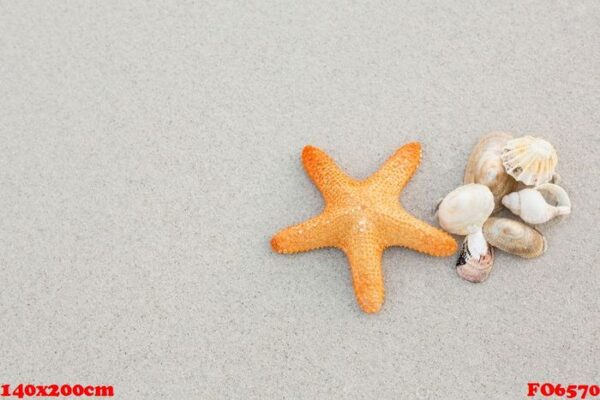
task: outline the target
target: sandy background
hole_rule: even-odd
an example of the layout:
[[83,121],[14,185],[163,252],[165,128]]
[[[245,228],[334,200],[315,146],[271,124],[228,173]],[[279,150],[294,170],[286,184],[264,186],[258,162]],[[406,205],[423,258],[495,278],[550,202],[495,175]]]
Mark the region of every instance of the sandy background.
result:
[[[600,95],[600,2],[546,2],[280,2],[0,1],[0,377],[2,383],[113,384],[119,399],[308,399],[323,398],[438,399],[523,399],[528,381],[600,384],[600,276],[598,268],[600,205]],[[302,170],[299,155],[304,144],[318,145],[330,153],[351,176],[367,177],[398,147],[411,140],[423,142],[423,164],[401,197],[407,210],[432,223],[431,211],[437,200],[460,183],[468,154],[480,135],[492,130],[542,134],[559,149],[559,172],[575,206],[572,217],[546,231],[550,249],[542,258],[526,261],[500,253],[489,281],[478,286],[460,280],[452,267],[456,258],[435,259],[403,249],[387,250],[384,259],[387,300],[378,316],[361,314],[355,302],[344,255],[332,249],[285,257],[271,252],[267,241],[279,229],[320,212],[322,199]]]

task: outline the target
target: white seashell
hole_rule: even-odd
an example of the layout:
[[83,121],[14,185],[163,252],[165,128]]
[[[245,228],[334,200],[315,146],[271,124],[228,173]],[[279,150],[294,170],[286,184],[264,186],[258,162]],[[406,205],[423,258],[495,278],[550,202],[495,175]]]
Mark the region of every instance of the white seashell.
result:
[[494,208],[494,201],[492,193],[487,186],[479,184],[468,184],[459,187],[451,192],[443,199],[438,208],[437,215],[440,224],[443,229],[451,233],[461,235],[467,235],[475,233],[480,230],[484,223],[490,215]]
[[501,200],[503,196],[515,190],[518,184],[514,178],[507,173],[503,165],[501,155],[506,144],[513,138],[510,134],[502,132],[492,132],[482,137],[474,148],[471,153],[465,170],[464,179],[464,184],[475,183],[483,184],[488,187],[491,191],[494,197],[495,206],[494,213],[502,207]]
[[538,192],[540,192],[548,204],[559,208],[562,207],[568,208],[570,212],[571,206],[571,202],[569,197],[565,190],[561,187],[556,184],[551,183],[547,183],[539,186],[535,188]]
[[535,229],[530,227],[522,222],[505,218],[489,218],[485,223],[483,227],[483,233],[486,240],[493,246],[506,252],[526,258],[533,258],[541,255],[547,250],[547,244],[543,235]]
[[479,283],[485,281],[489,276],[493,267],[494,257],[494,250],[492,246],[487,246],[487,250],[485,254],[480,257],[473,256],[468,240],[464,240],[456,265],[457,269],[456,270],[458,275],[465,280],[475,283]]
[[513,139],[508,142],[504,148],[501,157],[507,173],[519,181],[529,185],[538,185],[549,182],[553,176],[558,159],[555,149],[550,143],[540,138],[535,138],[531,136],[524,136],[524,137]]
[[[548,183],[536,188],[527,188],[520,191],[511,193],[503,197],[502,202],[510,211],[519,216],[526,222],[533,225],[542,224],[557,216],[570,214],[571,206],[570,200],[566,192],[558,185]],[[549,204],[543,194],[550,198],[556,199],[556,204]]]
[[484,237],[482,229],[478,229],[477,231],[466,236],[466,243],[467,241],[469,251],[472,256],[477,259],[487,254],[488,250],[488,244]]
[[477,259],[488,252],[488,246],[483,236],[482,229],[483,224],[491,214],[494,208],[494,199],[490,190],[487,186],[479,184],[468,184],[459,187],[447,195],[439,205],[437,213],[438,219],[441,227],[450,233],[467,236],[466,241],[468,242],[471,255]]

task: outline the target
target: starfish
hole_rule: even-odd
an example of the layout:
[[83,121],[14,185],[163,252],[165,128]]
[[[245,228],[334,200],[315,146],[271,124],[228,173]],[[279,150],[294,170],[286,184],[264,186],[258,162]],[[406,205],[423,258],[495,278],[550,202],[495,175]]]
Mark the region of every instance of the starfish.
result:
[[379,170],[365,180],[357,180],[346,175],[326,153],[314,146],[306,146],[302,153],[302,159],[306,172],[323,195],[325,207],[321,214],[302,223],[288,227],[275,235],[270,242],[273,250],[280,253],[295,253],[326,247],[334,247],[342,250],[348,258],[357,302],[364,312],[374,313],[379,311],[384,301],[384,288],[381,262],[383,250],[391,246],[401,246],[434,256],[449,256],[457,251],[457,244],[450,235],[429,225],[406,212],[399,200],[400,194],[418,167],[421,157],[421,145],[415,142],[402,146],[387,160]]

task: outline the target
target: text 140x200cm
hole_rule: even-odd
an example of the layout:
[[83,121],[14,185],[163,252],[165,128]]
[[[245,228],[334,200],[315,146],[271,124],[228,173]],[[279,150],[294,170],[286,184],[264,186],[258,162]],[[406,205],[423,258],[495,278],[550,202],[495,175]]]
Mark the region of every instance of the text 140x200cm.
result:
[[47,385],[21,384],[13,386],[9,384],[4,384],[0,386],[0,397],[14,397],[22,399],[28,397],[66,397],[70,396],[81,397],[114,397],[114,389],[112,385],[85,385],[77,384],[73,385],[67,384],[59,385],[55,384]]

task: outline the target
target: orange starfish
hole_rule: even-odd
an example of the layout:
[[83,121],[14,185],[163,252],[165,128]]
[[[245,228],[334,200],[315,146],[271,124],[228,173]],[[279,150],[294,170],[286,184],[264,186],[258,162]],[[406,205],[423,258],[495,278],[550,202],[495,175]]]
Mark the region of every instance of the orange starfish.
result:
[[449,256],[457,250],[456,242],[452,237],[407,213],[398,201],[399,195],[418,167],[421,157],[421,145],[415,142],[407,144],[396,151],[375,174],[364,180],[356,180],[346,175],[325,152],[315,147],[307,146],[302,151],[302,160],[307,173],[325,198],[325,209],[321,214],[300,224],[289,227],[276,234],[271,241],[272,248],[278,253],[293,253],[325,247],[334,247],[343,250],[349,261],[356,298],[362,310],[368,313],[374,313],[380,310],[384,299],[384,292],[381,262],[383,250],[390,246],[402,246],[434,256]]

